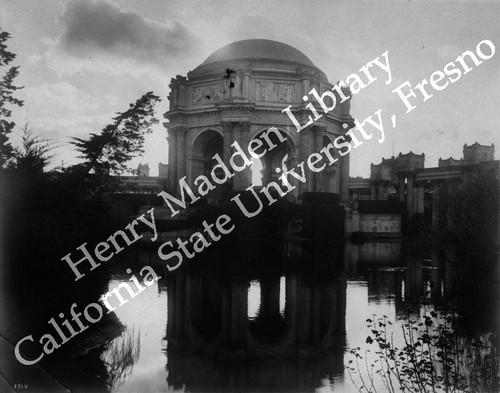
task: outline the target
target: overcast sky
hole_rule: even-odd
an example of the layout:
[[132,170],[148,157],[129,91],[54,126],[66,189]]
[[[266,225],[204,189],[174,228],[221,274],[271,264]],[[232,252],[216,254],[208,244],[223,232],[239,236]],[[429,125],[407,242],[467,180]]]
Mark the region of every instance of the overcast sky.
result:
[[[334,82],[343,79],[385,51],[389,51],[393,80],[388,87],[381,77],[352,99],[352,116],[361,120],[380,109],[385,113],[397,115],[397,127],[389,131],[384,144],[378,144],[375,139],[359,147],[351,156],[351,176],[369,176],[369,165],[398,152],[426,152],[426,167],[437,166],[438,157],[461,158],[464,143],[494,144],[500,149],[500,3],[481,1],[418,1],[414,0],[372,1],[233,1],[97,0],[93,1],[31,0],[0,0],[0,27],[13,35],[7,46],[18,55],[15,64],[20,66],[19,84],[25,86],[18,96],[26,102],[23,108],[14,110],[17,125],[28,122],[34,132],[67,145],[59,150],[56,161],[74,162],[75,154],[67,143],[71,136],[84,137],[108,124],[115,112],[126,110],[129,104],[151,89],[164,100],[158,110],[159,117],[167,110],[168,82],[178,74],[185,75],[218,48],[237,40],[253,38],[273,39],[293,46],[300,50]],[[407,115],[400,99],[390,91],[408,79],[413,86],[444,66],[466,50],[474,50],[481,40],[491,40],[497,48],[497,54],[424,103],[415,99],[417,108]],[[155,175],[159,161],[167,162],[166,131],[160,127],[147,140],[145,157],[137,161],[148,162]]]

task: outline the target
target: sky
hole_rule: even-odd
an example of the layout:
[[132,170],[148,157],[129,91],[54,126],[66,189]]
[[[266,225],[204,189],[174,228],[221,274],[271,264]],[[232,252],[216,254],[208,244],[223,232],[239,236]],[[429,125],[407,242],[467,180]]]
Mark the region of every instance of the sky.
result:
[[[77,163],[77,155],[69,142],[71,137],[85,137],[110,123],[114,113],[125,110],[143,94],[151,90],[163,100],[157,108],[157,116],[163,121],[163,113],[168,110],[169,79],[194,69],[216,50],[234,41],[257,38],[277,40],[295,47],[303,53],[334,82],[344,79],[387,50],[393,79],[387,86],[384,72],[374,72],[378,79],[352,98],[351,115],[361,121],[380,109],[389,118],[394,113],[397,117],[396,127],[388,127],[385,141],[379,145],[375,137],[351,153],[351,176],[369,176],[371,163],[379,163],[382,158],[403,152],[426,153],[425,167],[435,167],[439,158],[462,158],[463,145],[475,143],[500,145],[500,2],[443,0],[428,1],[406,0],[350,1],[308,0],[291,1],[123,0],[0,0],[0,28],[12,34],[7,47],[18,56],[11,65],[21,66],[17,84],[24,86],[17,97],[24,100],[23,108],[13,108],[13,118],[20,127],[27,123],[32,131],[59,144],[53,165]],[[491,41],[499,52],[441,91],[431,90],[433,97],[424,103],[419,95],[411,101],[417,106],[410,114],[393,90],[405,81],[414,86],[455,59],[466,50],[476,51],[477,44],[485,39]],[[135,159],[130,166],[147,161],[153,176],[157,174],[158,162],[168,163],[167,133],[160,123],[146,140],[144,157]],[[20,141],[18,128],[12,142]]]

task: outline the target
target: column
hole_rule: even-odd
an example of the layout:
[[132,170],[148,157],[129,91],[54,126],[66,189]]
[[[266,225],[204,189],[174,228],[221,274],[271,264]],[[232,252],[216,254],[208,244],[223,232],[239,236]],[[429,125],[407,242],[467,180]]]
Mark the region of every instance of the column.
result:
[[[310,82],[307,75],[303,74],[302,77],[302,92],[301,96],[308,95],[310,90]],[[301,123],[299,124],[303,124],[305,123]]]
[[[299,181],[292,176],[291,175],[288,179],[289,182],[294,188],[292,192],[287,195],[290,196],[294,202],[296,202],[300,194],[299,183]],[[294,168],[296,167],[298,163],[298,158],[295,156],[291,156],[287,161],[287,168]]]
[[[240,127],[238,123],[233,123],[232,134],[229,143],[229,157],[227,157],[227,161],[225,160],[226,163],[229,163],[229,160],[234,151],[231,145],[236,141],[245,150],[245,146],[241,145],[241,132]],[[230,171],[235,173],[235,175],[232,179],[233,185],[233,190],[241,190],[242,176],[241,172],[234,172],[230,165],[228,168]],[[239,163],[239,158],[236,162]]]
[[247,72],[244,72],[242,88],[242,98],[254,100],[250,98],[250,72],[246,71]]
[[227,165],[228,165],[232,150],[231,149],[231,145],[233,141],[233,124],[230,122],[224,122],[226,123],[222,123],[223,131],[223,158],[222,156],[223,162]]
[[432,213],[432,226],[436,228],[439,228],[439,213],[440,215],[439,208],[439,186],[435,184],[434,183],[433,190]]
[[383,194],[383,198],[384,200],[388,200],[389,189],[390,187],[390,183],[385,183],[384,185]]
[[177,140],[175,131],[171,127],[168,130],[168,139],[167,137],[169,147],[168,168],[168,191],[172,193],[176,192],[178,182],[177,171]]
[[376,200],[376,186],[374,182],[371,182],[370,185],[370,200]]
[[[223,136],[223,146],[222,159],[230,171],[231,171],[229,164],[229,160],[231,156],[232,152],[231,144],[233,143],[233,123],[229,122],[222,122]],[[220,187],[222,194],[220,195],[225,195],[228,190],[234,190],[234,177],[226,182]]]
[[377,200],[383,200],[384,198],[384,186],[383,182],[380,182],[378,185],[378,191]]
[[348,201],[349,197],[349,154],[340,158],[340,167],[339,171],[340,181],[340,193],[341,201]]
[[[251,167],[246,167],[243,171],[236,173],[235,178],[237,182],[235,186],[235,190],[244,190],[250,186],[252,180],[252,176]],[[250,122],[239,122],[239,135],[238,139],[234,138],[239,144],[245,153],[248,147],[250,134]],[[251,155],[248,159],[252,160]]]
[[[300,132],[300,141],[299,158],[299,162],[306,161],[311,153],[312,151],[312,146],[314,146],[314,135],[311,131],[311,127],[308,127]],[[304,165],[304,170],[306,178],[305,184],[301,183],[299,185],[300,190],[301,194],[308,191],[313,191],[313,185],[312,172],[308,169],[307,165]]]
[[357,211],[353,211],[352,214],[352,232],[356,232],[360,231],[360,221],[359,212]]
[[421,214],[425,213],[424,212],[424,186],[422,183],[418,183],[417,185],[416,183],[415,194],[415,203],[414,201],[415,207],[415,212]]
[[182,177],[186,176],[186,137],[187,129],[183,127],[176,128],[177,140],[176,148],[177,150],[176,154],[177,156],[177,175],[176,184]]
[[398,189],[399,195],[399,201],[404,201],[405,199],[405,178],[403,175],[399,175],[398,177],[399,185],[399,191]]
[[[314,150],[315,153],[319,153],[323,147],[323,139],[326,133],[326,129],[322,127],[315,127],[314,130],[315,145]],[[326,166],[324,170],[316,173],[314,173],[314,191],[319,192],[327,192],[328,190],[323,189],[323,178],[325,175]]]

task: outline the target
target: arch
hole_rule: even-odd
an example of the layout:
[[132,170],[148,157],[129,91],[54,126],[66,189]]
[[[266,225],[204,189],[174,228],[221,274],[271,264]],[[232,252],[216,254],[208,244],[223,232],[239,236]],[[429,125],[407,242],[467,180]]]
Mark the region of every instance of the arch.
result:
[[206,144],[207,139],[214,135],[214,133],[220,134],[219,135],[222,139],[223,137],[222,131],[215,128],[206,128],[201,130],[200,130],[193,135],[190,145],[190,147],[189,151],[191,155],[195,155],[200,152],[198,150],[197,152],[197,147],[201,147],[205,142]]
[[[188,181],[193,182],[198,176],[203,175],[209,177],[212,169],[217,162],[212,158],[218,153],[221,158],[223,155],[223,137],[221,132],[215,129],[208,128],[198,132],[198,133],[193,136],[191,144],[190,153],[188,161]],[[221,190],[218,187],[207,195],[207,199],[214,202],[218,200],[220,196]]]
[[[251,139],[260,139],[264,141],[264,146],[269,146],[269,142],[273,144],[272,149],[268,150],[259,160],[262,165],[255,165],[252,169],[260,170],[262,180],[261,182],[263,186],[274,180],[275,181],[280,175],[276,171],[280,172],[285,168],[290,166],[290,161],[297,157],[298,150],[296,142],[293,137],[285,130],[280,127],[276,127],[263,127],[254,131],[251,136]],[[272,131],[267,134],[267,138],[263,137],[263,134],[269,131],[270,129]],[[278,132],[282,138],[277,136],[275,132]],[[285,139],[285,141],[281,141],[281,139]],[[255,179],[255,172],[253,176]]]
[[284,128],[280,126],[269,126],[265,127],[262,127],[257,129],[252,132],[251,131],[250,140],[256,139],[255,138],[267,131],[271,128],[275,128],[281,132],[282,133],[286,135],[288,144],[289,144],[291,150],[297,152],[298,142],[297,144],[297,139],[293,134],[289,132]]

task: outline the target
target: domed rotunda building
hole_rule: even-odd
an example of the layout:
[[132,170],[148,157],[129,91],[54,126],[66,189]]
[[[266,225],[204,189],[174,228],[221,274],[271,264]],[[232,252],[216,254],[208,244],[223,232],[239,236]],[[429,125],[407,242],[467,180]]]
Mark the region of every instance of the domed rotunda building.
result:
[[[262,176],[251,172],[256,165],[237,173],[231,180],[230,186],[234,191],[246,190],[254,181],[256,186],[266,184],[278,178],[283,169],[292,168],[309,157],[311,153],[318,152],[338,136],[344,134],[352,124],[349,99],[340,105],[340,98],[334,110],[325,116],[316,100],[304,101],[303,97],[315,88],[319,94],[333,87],[323,72],[315,66],[307,56],[293,47],[276,41],[260,39],[252,39],[231,43],[214,52],[201,64],[185,76],[179,76],[171,80],[169,97],[170,107],[165,116],[168,120],[165,124],[168,131],[169,153],[169,193],[179,193],[179,180],[185,176],[187,183],[191,185],[198,176],[209,174],[215,163],[212,158],[217,152],[226,164],[235,150],[231,145],[236,141],[246,153],[249,142],[256,138],[265,139],[265,134],[272,126],[278,131],[268,133],[268,140],[277,145],[261,157]],[[300,200],[302,193],[307,191],[339,193],[345,202],[348,198],[349,160],[349,154],[321,172],[312,173],[306,168],[308,181],[304,184],[295,182],[297,188],[286,196],[295,201]],[[283,110],[291,105],[291,111],[300,124],[305,124],[312,112],[305,107],[310,102],[315,102],[315,106],[322,117],[306,128],[299,132]],[[255,182],[256,177],[261,177],[261,182]]]

